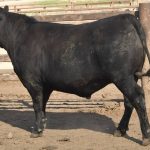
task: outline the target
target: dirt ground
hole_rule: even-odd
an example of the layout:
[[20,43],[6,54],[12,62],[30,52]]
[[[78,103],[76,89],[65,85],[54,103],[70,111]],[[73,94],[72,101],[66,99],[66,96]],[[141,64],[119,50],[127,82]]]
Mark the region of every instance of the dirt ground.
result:
[[30,138],[30,134],[31,128],[34,122],[34,112],[33,112],[31,99],[26,90],[19,81],[2,81],[1,79],[0,84],[0,150],[131,150],[150,150],[150,146],[145,147],[141,146],[141,142],[142,136],[140,131],[139,122],[135,111],[131,119],[128,134],[127,136],[119,138],[112,136],[116,126],[120,120],[123,113],[123,101],[121,93],[112,85],[106,87],[93,95],[91,100],[88,100],[69,94],[57,92],[53,92],[49,100],[47,107],[47,111],[48,123],[47,128],[44,132],[44,136],[36,139]]

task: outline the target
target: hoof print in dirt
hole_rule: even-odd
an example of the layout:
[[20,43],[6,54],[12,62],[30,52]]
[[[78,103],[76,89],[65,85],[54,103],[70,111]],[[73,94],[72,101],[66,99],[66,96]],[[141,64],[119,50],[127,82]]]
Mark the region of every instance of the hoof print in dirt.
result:
[[60,139],[57,141],[62,142],[70,142],[70,138],[65,137],[65,138]]
[[43,148],[39,150],[54,150],[59,149],[55,146],[47,146],[45,147],[41,147]]

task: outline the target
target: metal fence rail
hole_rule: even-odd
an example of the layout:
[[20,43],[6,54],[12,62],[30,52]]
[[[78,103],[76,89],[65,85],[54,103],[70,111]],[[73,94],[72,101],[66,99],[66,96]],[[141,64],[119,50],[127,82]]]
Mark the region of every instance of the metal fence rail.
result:
[[[41,4],[41,5],[37,3],[27,3],[23,4],[21,3],[11,4],[9,5],[10,9],[10,11],[20,13],[32,14],[41,13],[57,12],[60,11],[82,11],[84,8],[84,10],[99,9],[106,9],[117,8],[119,9],[120,7],[129,8],[129,9],[132,8],[139,6],[138,5],[137,1],[129,0],[107,0],[109,1],[99,2],[89,2],[85,3],[78,2],[78,3],[74,1],[68,1],[68,3],[63,3],[57,4],[59,3],[53,4]],[[0,3],[1,8],[3,5],[4,7],[4,3]]]

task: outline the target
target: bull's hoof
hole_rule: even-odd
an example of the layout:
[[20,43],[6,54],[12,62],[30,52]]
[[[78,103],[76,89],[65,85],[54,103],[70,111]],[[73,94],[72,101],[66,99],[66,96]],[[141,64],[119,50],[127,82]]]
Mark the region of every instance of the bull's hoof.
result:
[[47,123],[47,118],[43,118],[45,119],[42,119],[43,127],[43,129],[46,129]]
[[35,138],[42,137],[43,131],[41,130],[37,131],[34,127],[31,127],[31,133],[30,138]]
[[32,132],[30,136],[30,138],[35,138],[42,137],[43,133],[44,132]]
[[45,121],[43,124],[43,129],[46,129],[47,125]]
[[119,130],[115,130],[114,135],[116,137],[120,137],[125,135],[126,133],[127,132],[122,132]]
[[149,145],[150,143],[150,139],[148,138],[144,138],[142,142],[142,145],[145,146]]

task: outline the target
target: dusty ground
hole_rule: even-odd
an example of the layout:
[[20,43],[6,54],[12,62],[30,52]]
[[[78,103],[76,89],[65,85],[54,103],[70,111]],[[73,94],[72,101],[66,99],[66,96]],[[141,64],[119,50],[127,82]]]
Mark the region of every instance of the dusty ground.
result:
[[143,149],[150,150],[150,146],[146,147],[140,146],[142,137],[139,126],[139,122],[136,113],[134,113],[130,122],[130,129],[128,133],[128,136],[119,138],[113,136],[113,132],[122,115],[123,111],[122,102],[122,96],[120,92],[112,85],[107,87],[93,95],[91,100],[82,99],[74,95],[66,94],[57,92],[53,92],[48,104],[47,109],[48,125],[43,137],[35,139],[30,138],[30,133],[34,120],[34,115],[31,100],[27,92],[23,87],[18,81],[0,81],[0,146],[0,150],[128,150],[132,149],[141,150]]

